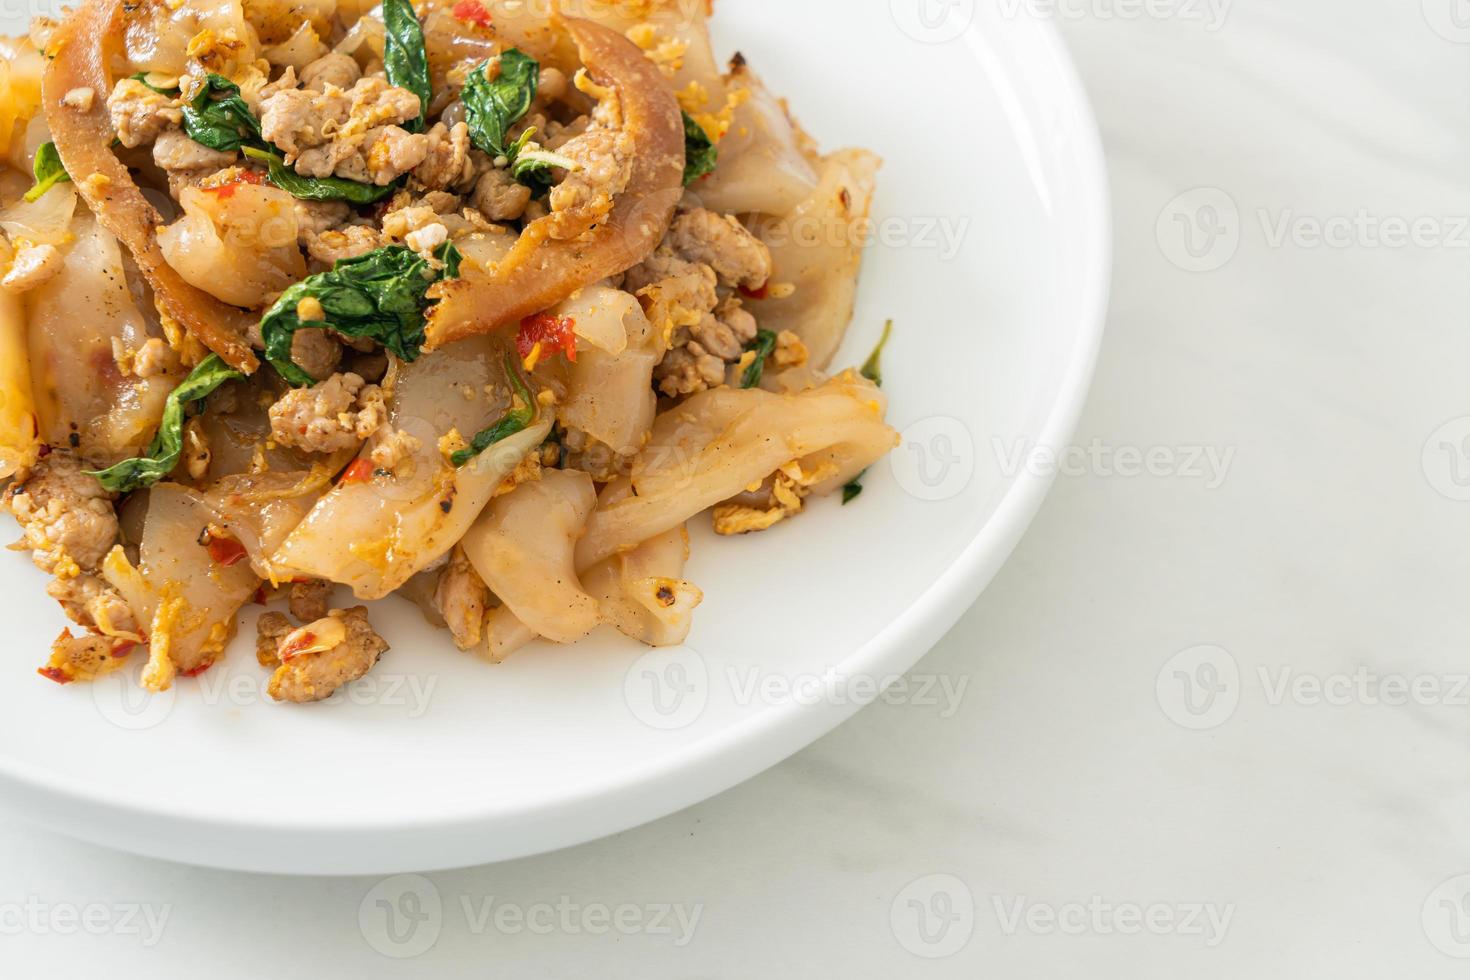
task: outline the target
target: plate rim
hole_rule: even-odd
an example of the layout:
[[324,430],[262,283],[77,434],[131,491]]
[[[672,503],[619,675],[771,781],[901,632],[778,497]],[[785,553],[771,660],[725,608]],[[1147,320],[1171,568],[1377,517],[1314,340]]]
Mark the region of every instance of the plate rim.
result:
[[[308,819],[241,819],[101,796],[79,780],[51,773],[29,762],[0,755],[0,803],[8,813],[86,841],[159,858],[224,869],[302,875],[375,874],[446,870],[533,856],[609,836],[679,811],[728,790],[801,751],[859,711],[863,705],[782,703],[675,749],[656,760],[523,806],[469,808],[416,818]],[[1034,519],[1054,481],[1054,474],[1022,468],[986,523],[942,573],[900,615],[842,660],[842,671],[880,676],[909,672],[985,590]],[[1060,446],[1072,439],[1090,388],[1104,334],[1112,271],[1113,235],[1107,165],[1094,110],[1057,25],[1037,18],[1031,22],[1074,119],[1079,142],[1071,149],[1083,181],[1092,259],[1083,284],[1082,323],[1055,398],[1038,433],[1037,444]],[[276,857],[264,858],[260,850],[232,845],[232,835],[261,830],[287,833],[292,840],[273,840]],[[390,854],[375,848],[377,861],[363,860],[364,846],[391,834],[413,837]],[[466,846],[467,835],[494,828],[496,840],[484,840],[477,850]],[[171,848],[154,843],[160,840],[188,844]]]

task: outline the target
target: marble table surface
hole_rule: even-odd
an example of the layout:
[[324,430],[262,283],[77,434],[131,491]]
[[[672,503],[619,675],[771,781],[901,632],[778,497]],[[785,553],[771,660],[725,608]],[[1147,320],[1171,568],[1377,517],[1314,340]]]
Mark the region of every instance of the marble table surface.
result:
[[194,869],[108,852],[20,825],[0,824],[0,975],[141,977],[656,977],[1273,978],[1464,977],[1470,952],[1470,344],[1470,3],[1458,0],[1037,0],[1066,34],[1095,103],[1110,161],[1117,241],[1114,299],[1097,378],[1068,463],[1039,518],[993,586],[915,670],[909,695],[877,704],[785,764],[715,799],[641,829],[549,856],[408,880],[275,878]]

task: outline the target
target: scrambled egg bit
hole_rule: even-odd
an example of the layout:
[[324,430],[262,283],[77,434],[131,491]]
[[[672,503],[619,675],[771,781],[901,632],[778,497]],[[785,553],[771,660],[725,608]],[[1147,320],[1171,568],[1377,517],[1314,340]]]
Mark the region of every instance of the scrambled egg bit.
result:
[[767,491],[766,506],[755,506],[741,501],[717,505],[713,510],[713,522],[715,533],[722,535],[744,534],[764,530],[801,511],[804,499],[811,491],[812,487],[836,474],[838,466],[830,461],[824,461],[806,470],[798,459],[781,466],[767,481],[748,489],[749,493],[758,495]]

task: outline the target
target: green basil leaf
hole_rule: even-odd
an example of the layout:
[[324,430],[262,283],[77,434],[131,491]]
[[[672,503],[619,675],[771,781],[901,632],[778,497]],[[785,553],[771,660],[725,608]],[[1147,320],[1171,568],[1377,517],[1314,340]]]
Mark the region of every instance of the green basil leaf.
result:
[[[861,375],[880,387],[882,386],[881,357],[891,334],[893,323],[891,319],[886,322],[880,339],[860,370]],[[866,470],[843,487],[841,504],[846,505],[861,494],[863,490],[861,482]]]
[[268,176],[271,183],[299,199],[317,201],[344,201],[357,205],[376,203],[397,191],[398,182],[381,186],[335,177],[318,178],[302,176],[286,165],[282,156],[269,150],[246,146],[241,148],[245,157],[268,164]]
[[513,357],[507,353],[505,357],[505,367],[513,392],[520,400],[522,407],[512,408],[496,423],[476,434],[469,447],[453,453],[450,458],[454,466],[461,467],[477,457],[493,445],[522,431],[534,422],[536,416],[535,401],[523,379]]
[[436,277],[436,281],[459,278],[462,255],[453,244],[447,242],[436,251],[435,256],[438,260],[444,263],[444,267]]
[[[461,256],[452,243],[444,243],[435,254],[445,267],[436,270],[420,256],[403,245],[390,245],[354,258],[339,260],[330,271],[311,276],[287,289],[262,317],[261,328],[266,357],[284,379],[295,387],[313,384],[311,377],[291,360],[292,337],[299,328],[329,328],[345,336],[366,338],[377,342],[405,362],[418,358],[425,338],[425,311],[430,304],[426,294],[430,284],[444,278],[458,278]],[[300,305],[307,299],[315,300],[322,309],[321,319],[301,320]]]
[[882,386],[881,357],[888,341],[893,327],[893,319],[886,322],[880,339],[860,370],[861,375],[880,387]]
[[756,357],[745,369],[741,378],[741,387],[745,389],[756,387],[762,378],[765,361],[775,349],[777,342],[777,334],[766,330],[758,330],[755,338],[744,349],[756,352]]
[[510,176],[530,188],[532,197],[539,197],[552,189],[551,172],[559,166],[569,170],[576,166],[575,160],[570,160],[560,154],[538,148],[526,150],[527,138],[535,129],[526,129],[525,134],[510,147]]
[[517,158],[510,168],[513,178],[531,189],[533,197],[538,198],[548,192],[553,185],[552,174],[552,165],[543,160],[531,158],[525,159]]
[[682,112],[685,135],[685,149],[686,159],[683,180],[685,186],[715,170],[718,158],[718,150],[705,131],[687,112]]
[[526,147],[530,142],[536,131],[536,127],[528,127],[522,133],[507,149],[506,155],[510,162],[510,170],[512,177],[533,190],[533,197],[538,198],[544,195],[553,185],[551,174],[553,164],[546,159],[538,158],[534,155],[522,155]]
[[183,108],[184,129],[188,136],[200,144],[222,152],[239,150],[243,145],[261,145],[261,129],[259,123],[240,94],[240,88],[224,76],[210,73],[196,95]]
[[70,182],[71,178],[67,173],[60,159],[59,154],[53,142],[46,142],[39,146],[35,155],[33,169],[35,184],[23,197],[26,202],[36,201],[55,185],[62,182]]
[[470,71],[460,95],[471,139],[474,145],[492,157],[510,157],[510,145],[506,142],[510,128],[527,114],[536,95],[539,81],[539,62],[513,47],[499,55],[499,76],[493,81],[488,80],[486,72],[490,61],[482,62]]
[[243,378],[243,374],[230,368],[216,354],[210,354],[167,397],[159,430],[151,443],[146,456],[127,459],[101,471],[88,471],[110,492],[123,493],[153,485],[170,474],[177,464],[183,448],[183,432],[186,404],[204,398],[226,381]]
[[389,84],[413,92],[420,100],[420,113],[417,119],[406,123],[404,128],[411,132],[421,132],[424,128],[432,92],[425,42],[422,27],[410,0],[384,0],[382,7],[385,28],[384,51],[384,68]]

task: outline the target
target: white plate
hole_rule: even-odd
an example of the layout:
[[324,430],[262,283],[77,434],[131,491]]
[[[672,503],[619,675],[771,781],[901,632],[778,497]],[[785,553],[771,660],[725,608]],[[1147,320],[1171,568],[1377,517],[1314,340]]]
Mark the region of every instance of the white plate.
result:
[[562,847],[634,826],[712,796],[794,753],[853,713],[878,684],[911,667],[980,593],[1022,534],[1050,483],[1044,468],[1020,466],[1016,449],[1065,445],[1080,410],[1100,338],[1109,270],[1107,185],[1094,122],[1063,47],[1051,26],[976,0],[790,3],[786,0],[722,0],[713,27],[721,51],[741,50],[827,147],[866,145],[885,157],[857,315],[839,362],[861,362],[888,316],[897,324],[883,367],[892,416],[906,443],[869,473],[862,498],[846,507],[824,500],[797,519],[755,536],[724,540],[697,529],[689,576],[707,592],[687,648],[657,653],[602,633],[572,648],[535,647],[496,668],[459,653],[401,600],[380,602],[373,619],[394,648],[349,697],[308,708],[270,704],[252,654],[253,606],[225,663],[151,701],[135,690],[136,668],[98,683],[55,686],[34,674],[62,620],[43,593],[44,579],[22,555],[0,556],[0,601],[10,633],[0,671],[0,801],[14,812],[71,835],[144,854],[227,868],[293,873],[383,873],[471,865]]

